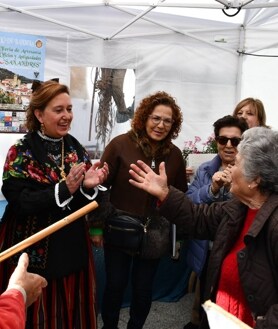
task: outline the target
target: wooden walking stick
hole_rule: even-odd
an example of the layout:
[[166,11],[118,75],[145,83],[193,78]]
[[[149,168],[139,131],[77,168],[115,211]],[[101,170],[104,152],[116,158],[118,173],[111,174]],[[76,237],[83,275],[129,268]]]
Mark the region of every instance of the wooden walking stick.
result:
[[85,215],[98,207],[98,202],[94,201],[76,211],[51,225],[20,242],[6,250],[0,253],[0,262],[12,256],[20,251],[37,242],[67,225],[71,223],[77,219]]

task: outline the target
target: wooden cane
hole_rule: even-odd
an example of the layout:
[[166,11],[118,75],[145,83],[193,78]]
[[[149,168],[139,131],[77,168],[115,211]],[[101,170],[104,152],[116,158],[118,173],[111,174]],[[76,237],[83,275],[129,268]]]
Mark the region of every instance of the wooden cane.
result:
[[67,225],[71,223],[77,219],[85,215],[98,207],[98,202],[94,201],[76,211],[51,225],[20,242],[6,250],[0,253],[0,262],[12,256],[20,251],[37,242]]

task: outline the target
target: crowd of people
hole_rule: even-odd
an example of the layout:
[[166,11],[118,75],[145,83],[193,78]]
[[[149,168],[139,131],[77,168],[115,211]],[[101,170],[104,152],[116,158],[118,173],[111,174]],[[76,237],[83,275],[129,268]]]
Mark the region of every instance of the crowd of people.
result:
[[[196,293],[197,319],[192,319],[184,328],[209,328],[205,312],[201,312],[201,303],[209,299],[253,328],[278,328],[277,252],[278,180],[278,133],[267,126],[263,103],[259,99],[246,98],[237,105],[232,115],[225,115],[213,124],[218,153],[214,159],[201,165],[194,174],[193,182],[188,187],[186,167],[180,150],[173,142],[182,128],[182,111],[174,98],[166,92],[158,92],[148,95],[139,102],[131,122],[131,130],[116,137],[106,146],[101,159],[93,164],[86,149],[69,132],[73,116],[72,103],[68,87],[54,80],[35,84],[27,113],[26,125],[28,132],[9,149],[4,167],[2,192],[8,202],[0,228],[0,250],[7,249],[95,200],[99,203],[98,209],[30,246],[0,264],[0,328],[75,329],[97,329],[96,281],[92,245],[104,248],[105,274],[106,280],[101,309],[103,329],[117,329],[125,290],[130,278],[131,288],[130,316],[126,329],[142,329],[151,308],[153,282],[161,258],[166,253],[164,248],[144,254],[116,247],[110,243],[111,229],[109,219],[124,216],[135,219],[144,227],[151,224],[160,227],[165,220],[169,233],[163,244],[170,245],[170,233],[174,225],[180,236],[191,243],[191,260],[188,256],[188,264],[200,276],[200,289]],[[202,243],[201,257],[194,251],[194,243]]]

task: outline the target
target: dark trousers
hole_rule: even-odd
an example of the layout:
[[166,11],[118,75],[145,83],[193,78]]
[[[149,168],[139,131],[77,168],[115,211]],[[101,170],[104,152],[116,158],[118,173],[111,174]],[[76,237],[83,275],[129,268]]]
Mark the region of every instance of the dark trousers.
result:
[[131,256],[123,252],[116,249],[111,249],[105,246],[104,250],[104,254],[106,274],[106,284],[102,304],[102,311],[103,329],[117,329],[119,319],[119,315],[125,290],[129,280],[129,275],[131,275],[131,280],[132,294],[130,308],[130,318],[126,329],[142,329],[150,310],[152,301],[152,287],[155,274],[160,260],[148,260],[142,259],[136,256]]
[[[195,325],[199,326],[203,317],[205,313],[203,308],[202,305],[205,301],[204,299],[204,295],[205,289],[208,264],[210,254],[210,250],[208,250],[206,260],[200,276],[199,278],[196,273],[196,282],[194,298],[190,322],[191,322]],[[194,276],[194,272],[192,272],[191,276]]]

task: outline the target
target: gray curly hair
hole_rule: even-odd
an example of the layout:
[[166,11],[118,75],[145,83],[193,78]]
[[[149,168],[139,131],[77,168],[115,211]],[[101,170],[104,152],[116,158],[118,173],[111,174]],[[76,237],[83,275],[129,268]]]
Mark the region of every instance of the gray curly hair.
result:
[[243,174],[248,181],[252,181],[259,178],[259,188],[262,193],[267,193],[278,192],[278,131],[263,127],[255,127],[247,130],[243,133],[241,142],[238,146],[238,153],[242,160],[242,168]]

